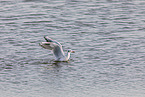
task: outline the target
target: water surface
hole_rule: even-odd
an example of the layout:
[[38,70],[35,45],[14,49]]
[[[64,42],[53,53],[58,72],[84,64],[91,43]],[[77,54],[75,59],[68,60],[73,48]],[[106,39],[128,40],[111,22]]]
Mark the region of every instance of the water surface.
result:
[[[1,0],[0,3],[0,65],[0,96],[5,97],[77,97],[145,97],[145,91],[145,46],[145,1],[141,0],[65,0]],[[46,35],[58,41],[63,45],[64,51],[68,49],[73,49],[76,53],[71,55],[71,60],[68,62],[62,62],[58,63],[54,62],[54,58],[51,52],[42,48],[38,44],[43,41],[44,41],[43,36],[47,36]]]

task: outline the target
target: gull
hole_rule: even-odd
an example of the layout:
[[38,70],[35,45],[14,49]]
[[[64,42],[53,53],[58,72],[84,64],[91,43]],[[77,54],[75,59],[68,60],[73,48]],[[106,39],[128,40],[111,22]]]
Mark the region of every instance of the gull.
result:
[[65,56],[64,52],[62,48],[62,45],[58,42],[57,41],[52,39],[47,36],[44,36],[44,40],[45,38],[46,42],[41,42],[39,45],[44,48],[50,50],[52,50],[55,57],[56,61],[68,61],[70,59],[70,55],[71,53],[75,53],[75,52],[71,50],[67,50],[67,52]]

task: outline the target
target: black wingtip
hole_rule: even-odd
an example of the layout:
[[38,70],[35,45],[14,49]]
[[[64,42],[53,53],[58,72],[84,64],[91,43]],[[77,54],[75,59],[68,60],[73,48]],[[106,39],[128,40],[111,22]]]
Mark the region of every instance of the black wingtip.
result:
[[46,39],[46,36],[44,36],[44,39]]
[[46,41],[47,42],[52,42],[52,39],[46,36],[44,36],[44,38]]
[[48,43],[48,41],[46,37],[45,35],[44,38]]

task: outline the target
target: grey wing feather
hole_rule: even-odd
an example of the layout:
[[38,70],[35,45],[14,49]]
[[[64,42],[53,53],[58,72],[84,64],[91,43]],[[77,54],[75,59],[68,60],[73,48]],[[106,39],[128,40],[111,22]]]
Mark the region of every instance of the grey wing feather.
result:
[[51,50],[54,49],[57,44],[56,43],[48,42],[41,42],[39,45],[44,48],[47,49]]
[[53,39],[50,38],[46,36],[44,36],[44,39],[48,42],[53,42]]
[[58,46],[56,46],[53,50],[53,52],[56,58],[59,58],[64,56],[64,54],[62,48]]
[[47,36],[44,36],[44,39],[48,42],[52,42],[58,44],[60,46],[62,45],[58,42],[52,39]]
[[54,48],[52,49],[54,54],[57,59],[65,56],[62,48],[62,45],[58,42],[46,36],[44,36],[44,39],[48,42],[53,44]]

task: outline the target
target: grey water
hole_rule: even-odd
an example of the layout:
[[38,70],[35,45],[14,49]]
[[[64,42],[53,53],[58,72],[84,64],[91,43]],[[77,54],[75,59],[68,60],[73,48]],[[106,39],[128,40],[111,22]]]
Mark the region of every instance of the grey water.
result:
[[[145,97],[145,0],[0,0],[0,97]],[[48,36],[60,42],[63,46],[65,52],[69,49],[73,50],[77,53],[71,54],[70,62],[55,62],[54,57],[51,51],[41,48],[38,44],[44,41],[44,36]]]

